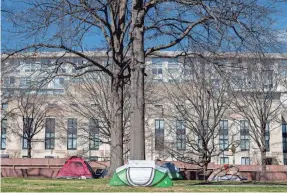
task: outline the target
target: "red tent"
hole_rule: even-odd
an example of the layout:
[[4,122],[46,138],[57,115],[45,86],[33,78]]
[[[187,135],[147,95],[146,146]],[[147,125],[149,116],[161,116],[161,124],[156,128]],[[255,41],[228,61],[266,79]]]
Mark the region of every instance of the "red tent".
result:
[[93,178],[95,177],[95,173],[89,164],[83,159],[79,157],[73,156],[67,160],[57,175],[57,178],[78,178],[83,176],[87,178]]

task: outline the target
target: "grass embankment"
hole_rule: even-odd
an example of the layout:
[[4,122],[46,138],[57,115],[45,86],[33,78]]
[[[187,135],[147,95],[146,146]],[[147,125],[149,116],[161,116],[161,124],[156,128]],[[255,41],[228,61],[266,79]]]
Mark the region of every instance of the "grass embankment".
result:
[[264,183],[260,182],[256,183],[250,182],[246,183],[234,182],[215,182],[206,184],[201,181],[190,181],[186,180],[174,181],[174,186],[169,188],[141,187],[110,187],[108,184],[109,179],[97,179],[81,180],[49,179],[17,178],[1,178],[1,191],[4,192],[287,192],[287,183]]

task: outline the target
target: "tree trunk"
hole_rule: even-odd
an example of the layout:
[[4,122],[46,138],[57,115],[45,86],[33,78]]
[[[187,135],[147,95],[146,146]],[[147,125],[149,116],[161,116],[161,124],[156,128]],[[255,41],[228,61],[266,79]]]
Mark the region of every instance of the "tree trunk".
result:
[[[262,128],[262,132],[261,139],[262,145],[258,147],[260,147],[261,157],[261,171],[264,172],[266,171],[266,144],[265,137],[266,133],[264,125]],[[266,125],[266,124],[267,123],[263,124]]]
[[267,150],[263,149],[261,151],[261,162],[262,166],[261,164],[261,169],[264,173],[266,170],[266,151]]
[[32,145],[31,144],[31,139],[27,139],[27,144],[28,148],[27,157],[30,158],[31,158]]
[[122,166],[124,164],[123,157],[123,89],[122,80],[119,79],[119,77],[114,77],[112,81],[112,122],[111,129],[110,133],[111,133],[110,154],[110,165],[107,177],[111,177],[114,173],[118,167]]
[[204,177],[204,181],[207,181],[207,177],[206,174],[207,176],[207,171],[208,163],[204,163],[204,167],[203,168],[204,172],[203,173]]
[[143,43],[144,31],[144,19],[143,0],[133,0],[132,5],[132,24],[131,28],[132,48],[131,78],[131,133],[130,138],[131,142],[130,153],[130,160],[145,160],[145,140],[144,117],[144,110],[145,106],[144,93],[144,80],[145,60]]

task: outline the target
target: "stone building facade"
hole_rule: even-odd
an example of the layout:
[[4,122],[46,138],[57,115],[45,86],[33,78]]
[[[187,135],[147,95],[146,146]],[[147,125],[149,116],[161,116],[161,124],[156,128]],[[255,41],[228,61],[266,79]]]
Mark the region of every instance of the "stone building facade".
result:
[[[69,61],[77,65],[87,62],[73,55],[61,55],[61,53],[40,53],[36,55],[27,55],[23,57],[15,57],[3,62],[2,66],[1,87],[2,104],[1,117],[1,154],[6,154],[10,157],[20,158],[27,156],[27,143],[19,133],[14,132],[15,128],[22,128],[24,120],[20,113],[10,113],[19,111],[19,96],[36,94],[46,98],[42,108],[52,108],[45,116],[45,122],[42,129],[33,137],[32,148],[32,158],[57,157],[62,158],[74,155],[81,155],[91,160],[109,160],[110,149],[108,143],[109,139],[101,129],[108,127],[101,118],[88,119],[85,115],[90,112],[78,112],[76,110],[84,107],[91,110],[95,106],[100,106],[76,88],[88,84],[79,77],[66,76],[78,73],[73,68]],[[146,159],[151,160],[177,160],[178,158],[170,154],[169,148],[183,152],[188,150],[188,143],[185,136],[189,134],[188,128],[185,128],[184,124],[178,120],[171,121],[171,113],[176,108],[169,100],[168,89],[175,90],[175,84],[189,84],[195,77],[193,76],[194,66],[214,66],[201,69],[220,74],[221,79],[228,76],[233,92],[242,91],[242,85],[253,85],[250,81],[255,71],[252,66],[258,64],[257,59],[250,55],[246,54],[237,55],[232,53],[225,53],[218,56],[208,56],[204,59],[196,57],[184,58],[180,57],[172,58],[163,56],[172,56],[174,52],[162,52],[160,57],[146,58],[147,83],[150,96],[147,96],[146,111]],[[267,66],[272,63],[272,68],[265,72],[264,76],[271,76],[272,80],[276,79],[276,83],[264,80],[266,88],[271,88],[274,95],[274,105],[279,107],[278,112],[268,125],[266,135],[267,151],[266,155],[268,164],[287,165],[287,117],[285,112],[286,99],[285,78],[287,78],[287,55],[270,54],[265,62]],[[228,108],[217,126],[226,130],[215,138],[218,156],[212,156],[212,162],[219,164],[228,164],[254,165],[260,164],[260,150],[252,138],[241,131],[248,128],[248,123],[243,115]],[[59,62],[60,59],[62,63],[57,75],[44,83],[41,78],[52,72],[51,64]],[[107,61],[103,53],[89,53],[103,62]],[[209,77],[213,85],[220,86],[220,78],[212,76]],[[128,142],[124,145],[126,153],[124,158],[128,159]],[[98,79],[94,76],[89,78],[96,84],[100,84]],[[73,101],[68,93],[72,93],[79,98]],[[232,152],[231,144],[235,144],[235,153]],[[257,90],[256,85],[252,87],[253,91]],[[27,103],[33,104],[33,99]],[[218,151],[224,147],[225,151]],[[181,132],[176,131],[179,127]],[[102,77],[97,77],[102,80]]]

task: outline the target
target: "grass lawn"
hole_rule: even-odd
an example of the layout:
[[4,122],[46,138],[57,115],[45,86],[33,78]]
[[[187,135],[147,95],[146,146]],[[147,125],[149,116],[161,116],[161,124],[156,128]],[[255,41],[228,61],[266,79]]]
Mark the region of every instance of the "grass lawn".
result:
[[174,181],[174,186],[169,188],[138,187],[110,187],[108,184],[109,179],[70,180],[59,179],[55,179],[13,178],[1,178],[1,191],[4,192],[287,192],[287,183],[256,183],[250,182],[246,183],[234,182],[215,182],[206,184],[201,181],[190,181],[186,180]]

